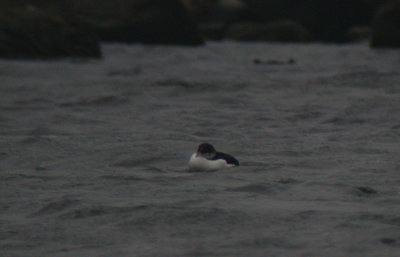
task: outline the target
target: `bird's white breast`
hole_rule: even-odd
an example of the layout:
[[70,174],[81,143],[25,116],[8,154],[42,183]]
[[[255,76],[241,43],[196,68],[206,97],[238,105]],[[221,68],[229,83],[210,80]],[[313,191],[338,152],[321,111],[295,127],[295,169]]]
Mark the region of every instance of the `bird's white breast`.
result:
[[193,153],[189,161],[189,169],[191,170],[208,171],[212,171],[227,167],[230,167],[225,160],[221,159],[215,160],[209,160],[205,158],[200,156],[196,156],[196,153]]

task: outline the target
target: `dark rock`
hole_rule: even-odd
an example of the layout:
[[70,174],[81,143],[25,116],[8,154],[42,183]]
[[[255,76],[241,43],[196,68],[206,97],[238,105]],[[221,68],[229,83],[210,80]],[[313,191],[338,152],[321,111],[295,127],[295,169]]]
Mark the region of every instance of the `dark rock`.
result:
[[71,0],[66,8],[67,12],[75,15],[74,20],[82,26],[94,31],[96,31],[102,41],[134,43],[177,45],[200,45],[205,43],[200,36],[197,26],[191,19],[184,5],[179,0],[118,0],[114,1],[104,0],[87,0],[81,1],[75,0]]
[[267,24],[268,31],[271,39],[269,40],[273,41],[296,42],[305,42],[310,40],[311,38],[310,34],[306,28],[298,22],[287,20],[283,21],[277,21]]
[[373,15],[373,7],[371,1],[367,0],[327,0],[323,1],[317,0],[305,0],[304,4],[300,5],[297,14],[296,12],[297,18],[313,35],[316,40],[327,42],[341,43],[349,41],[347,35],[349,28],[356,26],[368,26]]
[[268,32],[266,31],[265,24],[259,23],[253,23],[247,22],[249,23],[245,23],[235,24],[233,25],[229,28],[227,30],[224,37],[227,39],[235,40],[240,41],[268,41]]
[[214,23],[205,23],[199,24],[199,29],[201,34],[204,39],[213,40],[222,40],[225,32],[227,28],[227,24],[226,24],[222,22],[216,22]]
[[347,39],[350,41],[355,42],[360,41],[369,40],[371,36],[371,28],[369,27],[351,27],[347,32]]
[[41,10],[32,6],[25,6],[27,7],[10,10],[0,13],[0,57],[4,58],[23,59],[39,59],[69,57],[99,57],[101,56],[99,43],[96,38],[86,32],[68,24],[64,18],[58,14]]
[[300,24],[296,22],[286,20],[288,21],[279,21],[268,23],[243,23],[234,25],[228,29],[225,35],[225,38],[234,40],[243,41],[269,41],[292,42],[305,42],[310,40],[310,35],[308,31]]
[[394,1],[396,2],[391,2],[383,6],[376,15],[373,22],[373,27],[371,43],[371,47],[400,47],[400,1]]
[[250,11],[244,3],[240,0],[219,0],[221,1],[217,1],[217,6],[215,14],[215,17],[220,20],[228,22],[237,22],[244,19],[245,18],[249,15],[249,11]]
[[347,34],[349,28],[356,26],[368,26],[373,16],[376,1],[366,0],[276,0],[262,1],[264,0],[243,0],[254,13],[252,20],[260,22],[268,22],[285,19],[294,20],[304,25],[311,34],[314,40],[329,42],[344,42],[348,41]]
[[225,23],[237,22],[246,19],[246,17],[250,15],[250,11],[247,7],[242,0],[181,0],[186,6],[191,16],[196,22],[201,23],[216,23],[220,22]]
[[216,9],[217,4],[216,0],[182,0],[182,1],[186,7],[190,15],[195,21],[199,23],[206,22],[214,22],[213,15]]
[[1,9],[0,14],[0,57],[4,58],[21,59],[39,59],[69,57],[100,57],[101,55],[99,43],[95,37],[86,31],[77,28],[67,23],[65,19],[60,15],[56,13],[39,9],[33,6],[28,5],[24,7]]

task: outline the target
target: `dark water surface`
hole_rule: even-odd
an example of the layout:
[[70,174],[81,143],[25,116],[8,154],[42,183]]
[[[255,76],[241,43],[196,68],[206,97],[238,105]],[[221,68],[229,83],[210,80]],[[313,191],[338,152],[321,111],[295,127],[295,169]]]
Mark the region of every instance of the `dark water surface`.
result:
[[[364,45],[317,45],[225,43],[209,43],[207,47],[195,48],[104,45],[104,60],[73,60],[38,62],[0,61],[0,256],[226,256],[400,256],[400,143],[400,52],[395,50],[372,50]],[[191,173],[186,171],[188,159],[199,143],[206,141],[212,143],[218,150],[232,154],[240,160],[241,167],[215,172]]]

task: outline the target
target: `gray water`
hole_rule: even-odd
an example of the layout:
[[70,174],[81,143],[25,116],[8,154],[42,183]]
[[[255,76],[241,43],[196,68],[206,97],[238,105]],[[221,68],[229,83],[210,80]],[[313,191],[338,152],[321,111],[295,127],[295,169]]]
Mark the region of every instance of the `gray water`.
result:
[[[35,256],[321,256],[400,256],[400,176],[399,172],[400,96],[400,52],[395,50],[373,50],[364,44],[347,45],[235,43],[223,42],[196,48],[131,45],[103,45],[104,58],[100,60],[18,61],[0,61],[0,257]],[[211,142],[216,149],[234,155],[241,163],[240,167],[211,172],[187,172],[187,160],[201,142]],[[285,63],[292,58],[296,63]]]

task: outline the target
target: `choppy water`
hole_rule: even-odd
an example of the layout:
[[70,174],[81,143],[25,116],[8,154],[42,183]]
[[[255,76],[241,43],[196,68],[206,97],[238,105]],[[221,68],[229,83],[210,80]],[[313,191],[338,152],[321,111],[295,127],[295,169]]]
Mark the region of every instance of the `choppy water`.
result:
[[[205,256],[399,256],[400,250],[400,143],[400,56],[397,50],[372,50],[364,45],[337,46],[333,45],[250,44],[226,43],[209,43],[207,47],[195,48],[104,45],[104,60],[72,60],[41,62],[0,61],[0,256]],[[188,158],[200,142],[211,142],[217,149],[234,155],[241,163],[241,167],[215,172],[191,173],[186,171]],[[293,64],[266,64],[268,60],[285,61],[295,59]],[[260,64],[253,63],[254,59],[262,60]]]

